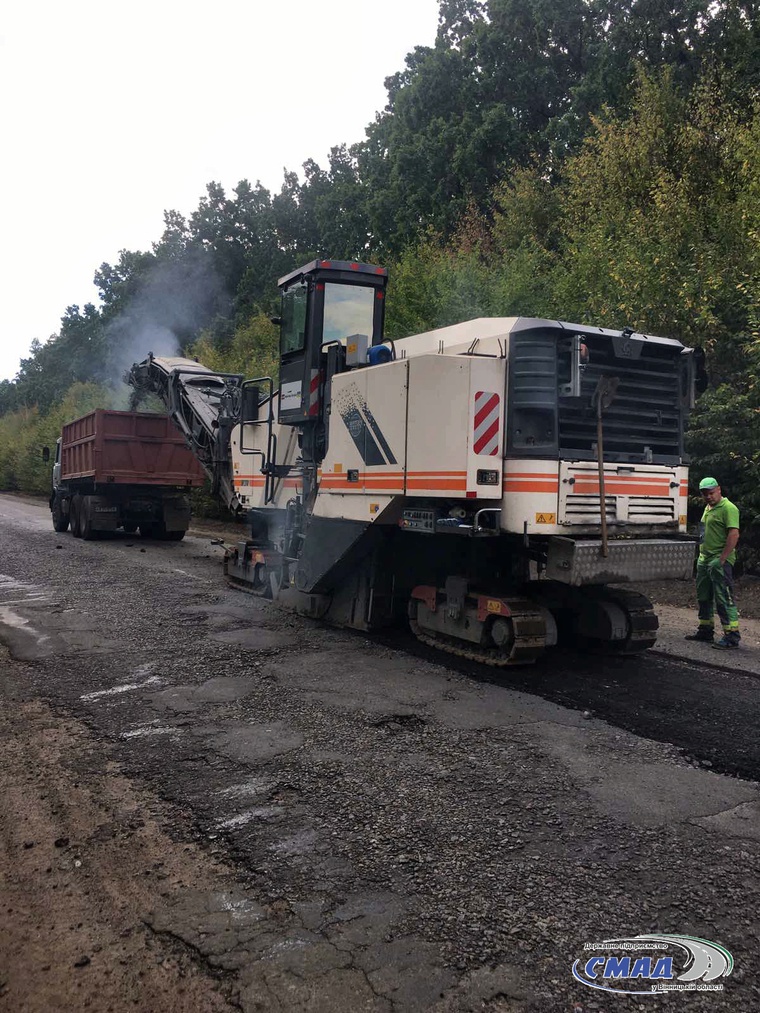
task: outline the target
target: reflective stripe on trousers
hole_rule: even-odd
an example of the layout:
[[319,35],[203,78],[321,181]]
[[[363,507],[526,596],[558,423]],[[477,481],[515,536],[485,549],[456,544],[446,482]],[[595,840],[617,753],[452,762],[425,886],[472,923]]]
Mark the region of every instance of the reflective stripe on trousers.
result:
[[718,559],[707,560],[700,556],[697,563],[696,586],[699,609],[699,624],[710,628],[714,627],[714,610],[717,609],[724,632],[739,631],[738,612],[734,597],[733,572],[732,565],[727,562],[721,565]]

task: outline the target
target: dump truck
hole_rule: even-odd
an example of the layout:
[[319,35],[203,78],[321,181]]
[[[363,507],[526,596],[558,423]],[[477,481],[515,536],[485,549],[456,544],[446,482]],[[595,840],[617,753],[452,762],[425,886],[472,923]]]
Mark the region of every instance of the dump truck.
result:
[[135,391],[158,394],[231,512],[247,519],[247,536],[226,548],[225,569],[229,582],[311,616],[360,630],[373,630],[405,617],[415,635],[428,644],[497,666],[534,662],[548,647],[568,641],[594,652],[635,653],[655,644],[658,621],[649,599],[625,583],[653,579],[688,579],[692,572],[696,544],[687,534],[688,463],[684,450],[684,425],[704,378],[698,354],[674,338],[539,318],[480,318],[392,341],[383,336],[387,271],[379,266],[317,259],[281,278],[279,381],[217,373],[192,360],[149,355],[126,376]]
[[[74,537],[89,540],[120,528],[129,534],[138,530],[142,537],[173,541],[182,540],[190,522],[190,490],[205,484],[205,473],[168,416],[160,414],[98,409],[66,424],[56,444],[50,504],[55,531],[64,532],[70,527]],[[42,451],[46,461],[50,458],[49,447]]]

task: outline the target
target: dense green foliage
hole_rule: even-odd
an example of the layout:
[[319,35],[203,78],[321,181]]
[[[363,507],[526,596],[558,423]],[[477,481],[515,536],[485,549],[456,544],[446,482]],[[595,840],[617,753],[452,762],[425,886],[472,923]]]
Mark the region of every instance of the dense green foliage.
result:
[[63,398],[44,414],[37,407],[23,408],[0,416],[0,490],[21,490],[34,494],[49,494],[51,481],[50,474],[51,466],[42,460],[42,448],[47,446],[52,453],[63,426],[66,422],[98,407],[115,407],[113,391],[97,384],[76,382],[72,385]]
[[706,348],[713,385],[695,412],[690,439],[696,472],[715,472],[743,510],[748,529],[760,515],[760,117],[760,17],[754,5],[730,0],[440,0],[440,25],[436,45],[411,52],[402,71],[387,80],[388,104],[354,146],[333,148],[326,168],[309,159],[301,173],[286,172],[279,194],[242,180],[230,194],[213,182],[189,217],[167,210],[163,233],[148,252],[122,251],[117,264],[102,264],[95,276],[100,305],[69,306],[54,339],[33,345],[15,380],[0,382],[0,487],[43,491],[48,477],[39,460],[39,446],[52,441],[61,421],[97,404],[121,403],[123,370],[150,350],[194,355],[211,367],[259,376],[276,370],[275,330],[267,318],[276,308],[276,278],[316,255],[379,261],[391,269],[386,332],[397,337],[476,316],[524,314],[635,328],[671,336]]

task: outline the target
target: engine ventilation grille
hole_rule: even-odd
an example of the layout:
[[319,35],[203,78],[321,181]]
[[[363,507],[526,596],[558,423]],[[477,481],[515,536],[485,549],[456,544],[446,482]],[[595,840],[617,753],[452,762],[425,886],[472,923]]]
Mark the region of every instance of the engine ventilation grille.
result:
[[666,497],[629,497],[628,514],[631,521],[638,520],[644,522],[661,521],[665,520],[670,521],[676,519],[674,498]]
[[614,400],[604,413],[603,434],[606,459],[671,463],[679,458],[681,450],[681,417],[679,359],[670,346],[644,342],[640,357],[631,359],[616,357],[613,343],[608,336],[588,334],[583,336],[589,350],[589,362],[583,372],[581,380],[581,398],[560,398],[559,417],[560,456],[581,459],[594,458],[597,439],[597,422],[592,397],[601,376],[617,376],[620,382]]
[[[586,520],[592,522],[600,520],[599,495],[569,495],[566,502],[565,515],[567,520],[581,523]],[[616,521],[616,496],[605,496],[605,511],[608,520],[612,522]]]

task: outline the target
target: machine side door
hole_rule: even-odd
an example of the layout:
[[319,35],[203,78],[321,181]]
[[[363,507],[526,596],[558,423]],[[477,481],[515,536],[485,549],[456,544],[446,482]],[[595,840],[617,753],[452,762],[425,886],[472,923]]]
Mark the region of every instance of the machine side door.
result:
[[307,347],[308,317],[311,310],[308,282],[300,281],[290,286],[282,295],[281,337],[280,394],[278,405],[278,421],[302,422],[309,412],[309,403],[304,398],[304,375],[308,365],[309,351]]

